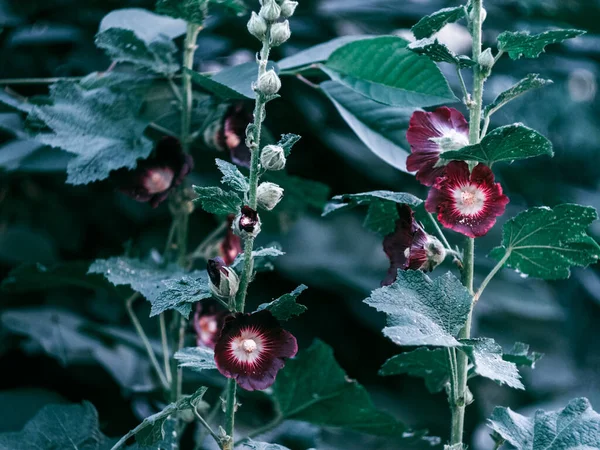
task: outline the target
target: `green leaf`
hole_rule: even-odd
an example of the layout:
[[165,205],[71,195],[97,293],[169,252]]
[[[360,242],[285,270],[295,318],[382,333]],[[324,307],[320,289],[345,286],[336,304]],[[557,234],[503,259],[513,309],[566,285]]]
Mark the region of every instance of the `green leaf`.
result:
[[411,153],[405,138],[413,108],[403,108],[385,105],[375,101],[335,81],[328,81],[320,84],[323,91],[330,99],[344,120],[359,138],[371,151],[385,162],[398,169],[406,172],[406,158]]
[[61,449],[94,450],[110,448],[109,441],[99,430],[98,413],[92,404],[87,401],[81,404],[65,405],[46,405],[24,426],[23,431],[0,433],[0,450]]
[[446,8],[442,9],[420,19],[411,29],[416,39],[428,38],[443,28],[447,24],[456,22],[465,17],[465,9],[463,5],[458,7]]
[[251,450],[290,450],[286,447],[282,446],[278,444],[274,444],[254,441],[250,439],[242,445],[242,447]]
[[521,389],[525,389],[520,380],[520,376],[515,364],[503,359],[502,348],[492,339],[482,338],[480,339],[468,339],[460,341],[462,345],[459,349],[467,354],[473,365],[472,371],[476,374],[492,380],[500,384],[505,384],[512,388]]
[[125,8],[112,11],[102,18],[99,28],[99,33],[111,28],[118,28],[131,30],[141,39],[147,44],[162,37],[172,40],[186,33],[186,25],[185,21],[160,15],[141,8]]
[[345,208],[349,209],[357,206],[370,204],[382,200],[398,204],[407,204],[411,206],[418,206],[422,204],[422,200],[408,193],[395,192],[382,190],[378,191],[374,191],[354,194],[345,194],[334,196],[328,204],[326,205],[322,215],[325,216],[335,211],[338,211]]
[[269,310],[278,321],[286,321],[293,317],[301,314],[307,310],[306,306],[297,303],[296,301],[298,297],[308,287],[302,284],[289,294],[286,294],[271,302],[262,304],[256,309],[259,311],[265,309]]
[[395,222],[399,217],[396,205],[395,203],[387,201],[381,201],[375,200],[369,204],[368,210],[363,225],[366,228],[376,233],[384,236],[391,233],[395,230]]
[[302,211],[311,208],[321,212],[330,194],[330,188],[323,183],[287,174],[284,170],[276,172],[269,172],[263,177],[265,181],[269,181],[278,185],[284,189],[285,194],[277,209],[279,211],[284,211],[289,217],[293,217]]
[[552,30],[537,34],[531,35],[528,31],[510,32],[503,32],[498,37],[498,49],[508,53],[511,59],[516,60],[522,57],[529,58],[536,58],[542,53],[547,45],[556,43],[560,43],[568,39],[577,37],[585,33],[585,31],[574,29],[561,29],[557,30]]
[[426,38],[410,43],[407,48],[417,54],[426,56],[434,62],[444,62],[457,65],[459,68],[471,67],[477,64],[467,56],[458,56],[445,45],[440,43],[437,39],[430,38]]
[[103,274],[113,285],[127,285],[144,296],[152,304],[150,316],[155,316],[169,309],[175,309],[187,318],[191,311],[192,303],[211,296],[206,271],[194,271],[187,274],[178,266],[174,264],[165,267],[161,267],[152,263],[125,257],[111,257],[113,258],[96,260],[90,267],[88,273],[96,273]]
[[457,100],[436,64],[427,58],[415,54],[406,48],[408,41],[394,36],[384,36],[350,43],[334,51],[325,64],[326,72],[336,80],[359,93],[375,101],[393,106],[410,107],[419,107],[432,106]]
[[76,155],[67,165],[67,182],[76,185],[106,179],[112,170],[123,168],[135,168],[138,158],[147,158],[153,149],[153,143],[143,135],[147,122],[138,117],[141,107],[142,99],[134,93],[116,92],[107,88],[85,90],[78,84],[67,81],[62,81],[51,86],[52,105],[34,107],[30,117],[35,120],[42,120],[52,132],[39,134],[36,139],[45,144],[56,147]]
[[127,62],[159,74],[171,75],[178,71],[180,67],[176,60],[177,46],[169,39],[162,36],[158,39],[147,44],[132,31],[130,30],[118,28],[111,28],[96,35],[95,42],[98,47],[104,49],[112,60],[116,62]]
[[429,392],[434,393],[442,391],[449,382],[450,376],[450,371],[448,351],[445,349],[430,349],[423,347],[413,351],[394,356],[386,361],[379,371],[379,375],[384,376],[398,375],[407,374],[411,376],[423,378]]
[[236,214],[239,212],[242,205],[242,200],[236,192],[226,191],[218,187],[209,187],[193,186],[194,191],[199,196],[194,200],[200,203],[203,209],[209,213],[223,215],[232,214]]
[[214,358],[214,350],[204,347],[187,347],[175,353],[174,358],[179,361],[179,366],[189,368],[194,371],[199,372],[205,370],[216,369],[216,364]]
[[[215,83],[227,88],[236,93],[242,98],[251,99],[255,99],[256,95],[253,89],[253,84],[256,80],[258,69],[258,65],[254,60],[246,63],[224,69],[214,74],[211,78],[213,89],[215,89]],[[267,65],[267,70],[272,69],[279,73],[279,69],[275,63],[269,61]],[[202,86],[208,89],[208,84],[206,83]],[[221,95],[225,95],[225,91],[221,89]],[[216,92],[210,91],[216,94]]]
[[249,92],[240,92],[224,84],[218,82],[214,80],[214,77],[210,77],[191,70],[184,67],[184,71],[190,75],[193,82],[207,91],[224,100],[246,100],[254,98],[249,96],[248,97]]
[[291,153],[292,148],[302,137],[291,133],[287,134],[283,134],[277,144],[283,148],[285,156],[288,157]]
[[[254,271],[269,271],[274,269],[273,260],[277,257],[285,255],[278,245],[273,245],[272,247],[260,248],[252,252],[254,263]],[[233,262],[230,267],[235,268],[242,267],[245,259],[244,253],[240,253]]]
[[509,125],[497,128],[485,136],[480,143],[464,147],[461,150],[442,152],[441,157],[447,160],[460,160],[481,162],[489,166],[496,162],[507,161],[511,161],[544,155],[553,156],[553,151],[551,142],[546,138],[537,132],[519,123]]
[[505,91],[498,95],[495,100],[484,108],[484,115],[489,116],[496,112],[496,111],[509,102],[531,90],[540,88],[553,83],[552,80],[540,78],[538,74],[528,74],[526,77]]
[[299,353],[297,357],[286,362],[286,368],[279,373],[273,388],[273,394],[283,418],[306,421],[316,425],[347,428],[357,431],[378,435],[409,436],[416,440],[423,436],[424,432],[409,433],[406,426],[388,414],[377,409],[373,404],[365,388],[354,380],[350,380],[335,360],[332,349],[317,339],[310,348]]
[[516,342],[511,350],[503,354],[502,357],[505,361],[509,361],[515,363],[519,367],[526,366],[532,368],[534,368],[537,361],[543,357],[543,353],[533,352],[529,353],[529,345],[521,342]]
[[526,275],[546,279],[562,279],[570,277],[570,266],[585,266],[597,262],[600,252],[600,248],[595,240],[586,233],[586,229],[598,217],[595,209],[574,204],[562,204],[553,208],[543,207],[532,208],[519,214],[504,224],[502,246],[494,248],[490,254],[492,258],[504,261],[506,265]]
[[160,14],[168,15],[175,18],[179,18],[198,25],[202,25],[207,14],[209,0],[157,0],[156,5],[156,11]]
[[488,426],[508,442],[519,450],[559,450],[568,449],[589,450],[600,447],[600,415],[594,411],[586,398],[578,398],[570,401],[566,407],[561,410],[548,412],[537,410],[533,418],[529,418],[516,413],[509,408],[496,407],[488,421]]
[[408,346],[439,346],[448,347],[461,346],[455,338],[464,326],[470,311],[472,298],[466,289],[455,276],[449,272],[433,280],[422,272],[410,270],[406,271],[399,270],[396,281],[391,285],[374,290],[371,295],[363,302],[387,314],[387,327],[383,329],[383,334],[399,345]]
[[136,442],[143,447],[150,447],[162,441],[165,437],[165,423],[169,417],[169,414],[177,410],[174,404],[169,404],[164,410],[149,416],[144,419],[140,425],[142,427],[135,435]]
[[242,174],[239,170],[236,165],[233,164],[220,159],[215,160],[217,166],[223,175],[221,182],[222,183],[227,185],[233,189],[245,194],[249,189],[249,183],[247,177]]

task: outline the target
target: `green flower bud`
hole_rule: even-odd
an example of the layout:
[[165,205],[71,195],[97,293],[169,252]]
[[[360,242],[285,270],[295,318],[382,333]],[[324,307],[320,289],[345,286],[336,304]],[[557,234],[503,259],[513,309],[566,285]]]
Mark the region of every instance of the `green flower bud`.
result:
[[488,48],[480,54],[478,60],[482,72],[485,77],[489,76],[489,75],[494,64],[494,57],[490,48]]
[[276,184],[269,182],[263,182],[258,186],[257,191],[257,202],[259,206],[267,210],[273,210],[280,201],[282,199],[284,190]]
[[284,0],[281,4],[281,16],[285,18],[289,18],[293,15],[298,4],[298,1]]
[[250,33],[258,39],[262,41],[265,38],[267,30],[267,22],[260,16],[253,11],[251,17],[247,24],[247,28]]
[[264,169],[274,171],[282,170],[285,166],[286,160],[284,149],[280,146],[276,145],[268,145],[263,148],[260,157],[261,164]]
[[207,270],[209,277],[210,290],[214,297],[227,301],[231,298],[235,297],[239,288],[239,278],[235,271],[229,267],[226,266],[222,258],[218,257],[208,261],[207,266]]
[[272,25],[271,30],[271,46],[274,47],[278,46],[287,41],[291,37],[291,32],[288,20],[283,21],[285,22],[276,23]]
[[260,93],[266,95],[274,95],[280,90],[281,86],[281,82],[278,76],[273,69],[271,69],[262,75],[258,80],[256,86],[256,90]]
[[281,9],[279,5],[273,0],[265,0],[259,12],[260,16],[267,21],[274,22],[279,19],[281,13]]

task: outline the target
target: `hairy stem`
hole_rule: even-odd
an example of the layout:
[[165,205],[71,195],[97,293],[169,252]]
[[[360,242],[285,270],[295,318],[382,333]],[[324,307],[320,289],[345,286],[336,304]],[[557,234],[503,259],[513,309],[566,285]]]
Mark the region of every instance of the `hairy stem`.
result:
[[232,450],[234,447],[234,437],[235,417],[236,403],[237,405],[236,392],[237,385],[234,379],[227,379],[226,398],[226,414],[225,431],[229,439],[223,443],[223,450]]
[[159,315],[159,320],[161,339],[162,348],[163,356],[163,362],[165,370],[166,375],[166,379],[169,384],[172,382],[172,374],[170,362],[170,350],[168,342],[168,337],[167,333],[165,317],[165,313],[164,312]]
[[507,261],[511,254],[510,248],[502,258],[490,272],[483,281],[474,296],[474,304],[478,301],[486,287],[496,274],[504,265],[506,261]]

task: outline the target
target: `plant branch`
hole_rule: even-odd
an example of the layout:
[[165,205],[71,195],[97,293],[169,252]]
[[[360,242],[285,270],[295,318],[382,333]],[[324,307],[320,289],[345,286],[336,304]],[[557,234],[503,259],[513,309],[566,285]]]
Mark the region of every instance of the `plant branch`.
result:
[[219,446],[221,448],[222,446],[221,441],[221,437],[215,432],[212,429],[205,419],[201,416],[197,410],[197,408],[193,408],[193,412],[197,419],[213,438]]
[[237,407],[236,392],[237,385],[234,379],[231,378],[227,380],[226,409],[226,413],[225,432],[229,439],[223,443],[222,450],[232,450],[234,446],[235,411]]
[[284,419],[280,413],[275,419],[265,425],[254,430],[238,441],[235,445],[236,447],[244,443],[253,438],[261,435],[271,430],[281,424]]
[[457,64],[456,66],[456,70],[457,74],[460,84],[463,95],[463,103],[467,106],[470,102],[470,95],[466,87],[466,85],[464,79],[462,75],[461,69]]
[[478,301],[486,287],[496,274],[504,265],[510,256],[512,250],[508,249],[505,254],[502,258],[490,272],[482,282],[479,288],[475,294],[473,300],[474,304]]
[[170,349],[168,343],[168,339],[166,327],[165,316],[164,312],[159,315],[159,322],[160,328],[162,349],[163,355],[163,362],[165,370],[166,375],[166,379],[169,385],[172,381],[172,374],[170,362]]

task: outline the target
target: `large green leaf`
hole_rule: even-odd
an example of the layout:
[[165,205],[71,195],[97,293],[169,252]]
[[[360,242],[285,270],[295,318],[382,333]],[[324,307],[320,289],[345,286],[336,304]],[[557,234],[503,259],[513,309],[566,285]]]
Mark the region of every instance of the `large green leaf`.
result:
[[250,91],[244,89],[244,92],[240,92],[231,87],[214,80],[214,77],[207,76],[184,67],[184,71],[190,75],[193,82],[207,91],[224,100],[246,100],[251,99],[254,97],[249,95]]
[[456,22],[465,17],[465,6],[457,6],[459,7],[444,8],[420,19],[411,29],[415,37],[418,39],[428,38],[443,28],[447,24]]
[[422,432],[409,433],[407,427],[387,413],[378,410],[373,404],[366,390],[354,380],[350,380],[335,360],[332,349],[318,339],[310,348],[299,353],[297,357],[287,362],[284,370],[279,373],[273,388],[273,394],[283,418],[306,421],[317,425],[346,428],[377,435],[409,436],[415,440],[420,438],[426,433]]
[[553,82],[552,80],[540,78],[538,74],[528,74],[527,76],[505,91],[498,95],[494,101],[485,107],[484,112],[485,115],[490,116],[504,105],[527,92],[534,89],[540,88]]
[[272,302],[259,305],[257,311],[265,309],[269,310],[277,320],[282,321],[286,321],[293,317],[301,314],[308,309],[303,305],[296,302],[297,298],[308,287],[302,284],[289,294],[285,294]]
[[455,160],[478,161],[490,166],[495,162],[520,160],[543,155],[553,156],[553,151],[551,142],[546,138],[537,132],[519,123],[497,128],[483,138],[480,143],[464,147],[461,150],[442,152],[441,157],[447,160]]
[[455,338],[464,326],[470,311],[472,298],[466,289],[455,276],[449,272],[433,280],[422,272],[410,270],[406,271],[399,270],[396,281],[392,284],[375,290],[364,302],[387,315],[387,327],[383,329],[383,333],[394,342],[399,345],[408,346],[439,346],[448,347],[461,346]]
[[594,411],[586,398],[578,398],[573,400],[562,410],[548,412],[537,410],[533,418],[529,418],[516,413],[509,408],[496,407],[488,422],[488,426],[504,439],[519,450],[589,450],[600,448],[600,415]]
[[194,371],[199,372],[206,370],[216,369],[217,367],[214,358],[214,350],[204,347],[187,347],[175,353],[174,357],[179,363],[179,367],[187,367]]
[[420,377],[424,379],[427,389],[432,393],[436,393],[442,391],[449,382],[450,376],[449,354],[447,349],[429,349],[422,347],[413,351],[394,356],[386,361],[379,371],[379,375],[386,376],[406,374],[411,376]]
[[326,61],[333,52],[347,43],[359,40],[372,38],[373,36],[359,35],[357,36],[346,36],[338,37],[324,43],[319,44],[299,52],[293,55],[276,62],[281,71],[290,71],[296,69],[300,69],[317,63]]
[[98,259],[89,267],[89,273],[96,273],[103,274],[113,285],[127,285],[144,296],[151,304],[151,317],[173,308],[186,317],[191,313],[192,303],[211,296],[207,275],[205,271],[195,271],[186,274],[179,266],[173,264],[166,267],[161,267],[152,263],[125,257],[112,257],[108,259]]
[[510,57],[515,60],[521,57],[530,58],[536,58],[542,53],[547,45],[556,43],[560,43],[568,39],[577,37],[585,33],[585,31],[574,29],[561,29],[557,30],[552,30],[537,34],[531,34],[527,31],[511,32],[503,32],[498,37],[498,49],[508,53]]
[[461,340],[461,345],[460,349],[466,353],[473,364],[472,372],[476,374],[490,379],[500,384],[505,384],[512,388],[521,389],[525,389],[520,380],[520,376],[515,364],[503,359],[502,348],[492,339],[484,338],[479,339]]
[[379,201],[385,201],[397,204],[407,204],[411,206],[418,206],[422,204],[422,200],[409,193],[386,191],[381,190],[362,193],[352,194],[345,194],[334,196],[326,206],[322,214],[324,216],[336,211],[343,209],[349,209],[357,206],[370,204]]
[[193,186],[194,191],[199,196],[194,200],[200,203],[203,209],[209,213],[221,215],[236,214],[239,212],[242,205],[242,200],[236,192],[226,191],[218,187],[209,187]]
[[152,152],[153,143],[143,135],[147,122],[139,118],[142,99],[134,92],[116,92],[108,88],[99,88],[86,90],[76,83],[68,81],[62,81],[51,86],[52,105],[36,107],[31,114],[32,118],[40,120],[48,126],[52,132],[39,134],[36,140],[53,147],[58,147],[77,156],[68,162],[67,174],[67,182],[71,184],[84,184],[107,178],[112,170],[123,168],[135,168],[138,158],[145,158]]
[[406,48],[408,42],[402,38],[391,36],[385,36],[376,38],[352,42],[338,49],[330,56],[325,65],[326,70],[333,78],[359,93],[378,102],[393,106],[410,107],[419,107],[432,106],[457,100],[444,77],[434,62],[423,56],[417,55]]
[[413,109],[385,105],[375,101],[335,81],[326,81],[320,85],[325,94],[329,97],[344,120],[356,134],[363,143],[377,156],[395,168],[406,172],[406,159],[410,152],[405,136]]
[[595,240],[588,235],[586,230],[591,223],[598,218],[595,208],[572,204],[562,204],[553,208],[543,207],[532,208],[519,214],[504,224],[502,246],[492,250],[490,256],[498,260],[503,259],[506,265],[513,268],[526,275],[546,279],[561,279],[570,277],[570,266],[586,266],[597,261],[600,254],[600,248]]

